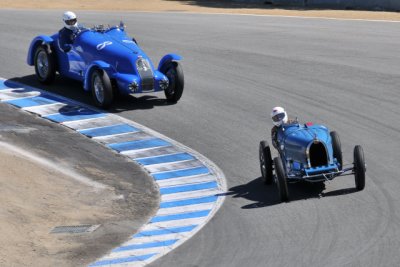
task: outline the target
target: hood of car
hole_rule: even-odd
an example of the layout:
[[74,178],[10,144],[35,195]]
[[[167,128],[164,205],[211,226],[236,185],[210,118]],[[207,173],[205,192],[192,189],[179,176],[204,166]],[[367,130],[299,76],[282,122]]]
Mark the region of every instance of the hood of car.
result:
[[314,125],[310,126],[299,124],[293,124],[291,125],[284,125],[282,130],[283,130],[284,139],[283,140],[283,148],[285,152],[286,157],[299,162],[305,163],[307,160],[306,154],[307,148],[312,142],[321,142],[325,144],[329,142],[330,138],[329,131],[325,126],[319,125]]
[[290,144],[302,146],[308,146],[309,143],[315,140],[318,140],[325,143],[329,140],[329,134],[328,130],[325,126],[319,125],[315,125],[309,126],[298,124],[294,124],[296,125],[284,126],[285,143]]
[[102,32],[102,31],[88,30],[81,32],[74,42],[76,46],[82,54],[86,62],[92,62],[98,60],[104,61],[110,64],[116,68],[118,72],[125,73],[135,73],[138,60],[147,63],[148,67],[155,69],[151,61],[148,57],[140,48],[124,31],[117,28],[113,29]]

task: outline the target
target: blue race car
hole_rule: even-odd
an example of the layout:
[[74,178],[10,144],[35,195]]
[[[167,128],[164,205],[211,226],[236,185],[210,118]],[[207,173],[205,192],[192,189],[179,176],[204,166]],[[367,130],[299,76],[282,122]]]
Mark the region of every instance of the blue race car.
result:
[[181,98],[184,87],[184,75],[179,61],[181,57],[175,54],[167,54],[160,61],[156,70],[148,56],[142,51],[133,38],[129,38],[125,31],[125,25],[121,22],[119,26],[107,27],[100,25],[89,29],[80,27],[71,46],[70,51],[66,52],[60,48],[58,32],[51,36],[40,35],[33,39],[30,45],[27,60],[28,65],[35,66],[36,76],[41,83],[48,84],[54,81],[56,72],[63,76],[83,82],[84,90],[92,92],[94,102],[98,107],[105,108],[110,107],[116,93],[122,95],[164,91],[168,102],[176,102]]
[[[301,124],[297,122],[289,124],[283,124],[278,131],[277,138],[279,157],[276,157],[272,160],[270,148],[267,141],[261,141],[259,147],[259,152],[260,166],[263,180],[267,184],[271,184],[274,180],[277,185],[281,201],[289,201],[289,196],[287,183],[303,181],[314,182],[321,182],[331,180],[338,176],[349,175],[354,174],[356,188],[359,192],[365,188],[365,178],[366,166],[362,147],[358,145],[354,147],[354,161],[352,165],[348,166],[344,166],[342,157],[341,144],[339,136],[335,131],[329,132],[328,128],[324,126],[310,123]],[[275,175],[272,174],[275,169]]]

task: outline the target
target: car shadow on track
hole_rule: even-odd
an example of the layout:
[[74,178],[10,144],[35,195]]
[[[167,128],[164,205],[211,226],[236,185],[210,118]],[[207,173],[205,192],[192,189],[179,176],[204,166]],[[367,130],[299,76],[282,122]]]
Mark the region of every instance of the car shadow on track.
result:
[[[261,177],[259,177],[246,184],[240,185],[230,188],[226,195],[235,198],[244,198],[254,202],[241,207],[243,209],[249,209],[266,207],[282,203],[279,198],[277,186],[274,183],[269,185],[264,184]],[[299,182],[297,183],[292,183],[288,184],[289,196],[290,202],[301,200],[334,196],[349,194],[357,191],[353,188],[336,190],[324,193],[325,187],[325,183],[315,183]]]
[[[57,76],[55,82],[50,85],[44,85],[38,82],[35,75],[29,75],[27,76],[10,78],[9,81],[13,81],[44,90],[85,104],[93,107],[93,103],[91,93],[83,90],[82,83],[74,80]],[[161,96],[141,94],[137,95],[138,97],[132,95],[122,96],[117,96],[110,108],[105,111],[113,113],[118,113],[131,110],[138,110],[151,109],[157,106],[163,106],[174,105],[166,101],[162,92],[156,94]]]

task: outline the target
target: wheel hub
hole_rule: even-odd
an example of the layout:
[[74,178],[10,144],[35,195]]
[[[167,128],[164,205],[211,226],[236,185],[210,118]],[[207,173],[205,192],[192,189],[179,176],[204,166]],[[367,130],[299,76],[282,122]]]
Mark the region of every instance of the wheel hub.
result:
[[169,94],[173,95],[175,91],[175,71],[171,68],[167,71],[166,75],[169,81],[169,85],[167,91]]
[[95,74],[93,84],[96,97],[97,100],[101,103],[105,102],[104,101],[104,90],[102,82],[99,76]]
[[38,72],[41,78],[45,78],[48,74],[49,64],[47,54],[46,55],[45,51],[40,51],[38,55],[37,64],[37,66]]

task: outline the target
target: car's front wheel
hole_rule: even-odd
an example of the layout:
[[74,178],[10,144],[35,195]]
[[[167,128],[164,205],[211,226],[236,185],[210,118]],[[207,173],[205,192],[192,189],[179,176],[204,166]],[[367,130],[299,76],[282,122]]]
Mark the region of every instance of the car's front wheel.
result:
[[182,68],[179,62],[170,62],[166,67],[165,65],[164,72],[165,76],[167,77],[169,81],[169,85],[168,86],[164,91],[168,102],[170,102],[174,103],[178,102],[181,97],[183,93],[184,87],[184,76]]
[[280,157],[275,157],[274,160],[274,164],[276,175],[276,179],[279,195],[281,201],[284,202],[289,200],[289,196],[288,192],[287,181],[283,165],[282,161]]
[[270,148],[267,142],[265,141],[261,141],[259,147],[259,153],[260,167],[263,180],[265,184],[271,184],[273,180],[273,165]]
[[355,182],[356,188],[359,192],[365,188],[365,177],[366,167],[365,163],[363,150],[361,146],[357,145],[354,149],[354,168]]
[[333,153],[333,157],[336,158],[337,162],[340,164],[339,169],[340,170],[342,170],[343,166],[343,160],[342,155],[341,144],[339,136],[336,131],[331,131],[330,134],[332,142]]
[[91,86],[92,96],[96,106],[100,107],[101,108],[108,108],[111,104],[113,100],[113,94],[112,85],[110,80],[106,72],[102,70],[98,69],[97,69],[95,70],[94,70],[91,76]]
[[53,82],[55,78],[56,69],[55,64],[54,55],[52,51],[44,46],[40,46],[36,49],[35,53],[34,62],[36,76],[39,81],[40,82],[44,84],[49,84]]

